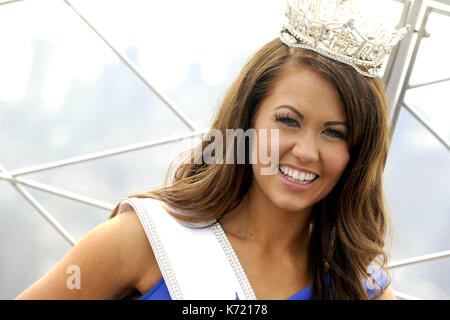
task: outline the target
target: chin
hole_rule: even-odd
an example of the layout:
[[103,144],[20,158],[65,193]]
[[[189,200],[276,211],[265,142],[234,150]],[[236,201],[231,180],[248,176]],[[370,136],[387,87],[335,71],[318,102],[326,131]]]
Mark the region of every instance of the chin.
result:
[[285,197],[287,198],[282,197],[284,198],[279,198],[272,201],[274,205],[282,209],[292,212],[297,212],[305,210],[309,211],[312,207],[313,205],[314,204],[308,201],[304,201],[303,199],[292,199],[292,197]]

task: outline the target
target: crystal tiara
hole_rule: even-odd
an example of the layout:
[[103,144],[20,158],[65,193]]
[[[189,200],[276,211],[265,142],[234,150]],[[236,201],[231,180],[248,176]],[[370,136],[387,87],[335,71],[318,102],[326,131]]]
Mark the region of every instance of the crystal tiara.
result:
[[288,46],[308,49],[319,53],[330,58],[352,66],[356,71],[365,76],[373,78],[377,76],[385,57],[389,55],[392,49],[406,34],[410,27],[409,25],[397,30],[388,31],[381,23],[373,23],[361,15],[351,0],[287,0],[286,16],[288,20],[284,25],[280,33],[280,39]]

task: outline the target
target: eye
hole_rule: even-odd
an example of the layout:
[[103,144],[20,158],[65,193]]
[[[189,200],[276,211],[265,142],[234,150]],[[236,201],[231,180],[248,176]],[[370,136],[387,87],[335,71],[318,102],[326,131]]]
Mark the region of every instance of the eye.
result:
[[290,127],[292,127],[299,126],[298,122],[294,119],[290,117],[288,113],[284,113],[286,114],[275,114],[274,118],[276,122],[277,121],[280,122]]
[[345,140],[347,139],[346,134],[342,131],[335,129],[328,128],[327,130],[326,128],[324,132],[327,133],[325,134],[333,138],[337,138]]

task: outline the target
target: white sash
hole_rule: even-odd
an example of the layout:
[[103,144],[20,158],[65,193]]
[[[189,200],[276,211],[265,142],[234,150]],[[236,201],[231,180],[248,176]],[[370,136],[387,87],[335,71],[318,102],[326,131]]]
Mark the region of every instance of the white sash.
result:
[[132,207],[137,214],[148,238],[160,269],[172,299],[177,300],[225,300],[244,299],[251,300],[256,299],[255,295],[238,259],[222,228],[219,224],[215,224],[211,227],[196,229],[190,228],[184,225],[177,219],[168,214],[162,207],[163,202],[150,198],[131,198],[121,202],[118,213],[125,212],[127,205]]

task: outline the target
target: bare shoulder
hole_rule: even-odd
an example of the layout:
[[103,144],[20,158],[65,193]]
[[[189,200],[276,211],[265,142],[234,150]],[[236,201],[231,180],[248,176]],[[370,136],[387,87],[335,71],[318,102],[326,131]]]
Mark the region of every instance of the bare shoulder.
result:
[[[135,212],[130,210],[104,222],[92,230],[67,253],[61,261],[44,276],[19,295],[16,299],[118,299],[123,298],[139,291],[139,286],[143,278],[147,279],[147,283],[151,282],[154,277],[157,282],[160,273],[154,255],[145,233]],[[71,287],[68,282],[74,265],[79,272],[79,287]]]
[[378,300],[396,300],[396,298],[392,288],[391,285],[388,285],[383,291]]
[[121,251],[123,255],[122,259],[124,267],[124,271],[134,275],[132,281],[133,287],[141,294],[145,293],[160,279],[162,275],[157,263],[156,259],[144,229],[136,213],[132,209],[113,218],[119,220],[118,224],[120,225],[122,238],[122,246]]

